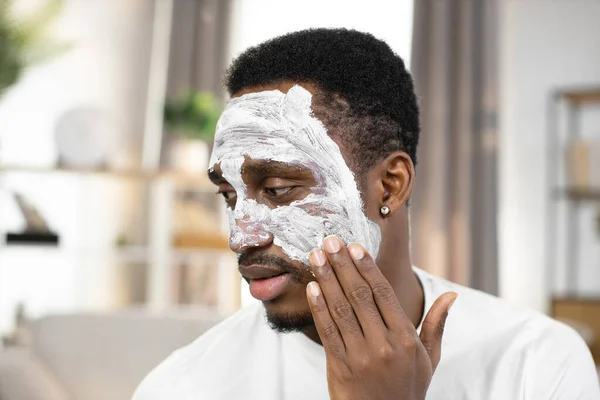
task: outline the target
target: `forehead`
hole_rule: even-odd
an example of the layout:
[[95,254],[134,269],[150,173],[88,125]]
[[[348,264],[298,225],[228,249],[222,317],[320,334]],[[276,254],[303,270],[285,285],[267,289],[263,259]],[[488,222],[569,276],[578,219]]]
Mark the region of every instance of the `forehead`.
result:
[[[338,147],[347,165],[349,166],[347,157],[350,157],[350,152],[341,137],[339,133],[334,135],[328,130],[331,128],[336,128],[331,126],[332,122],[327,116],[327,110],[330,99],[324,100],[324,92],[319,86],[309,82],[297,82],[285,80],[278,82],[260,85],[250,86],[232,94],[232,99],[238,98],[248,94],[252,94],[271,91],[277,91],[286,94],[295,86],[299,87],[306,90],[311,98],[309,109],[310,114],[323,125],[328,136]],[[342,99],[337,100],[342,102],[346,108],[348,104]],[[318,104],[315,105],[315,99]],[[337,132],[339,130],[333,129]]]
[[211,162],[211,166],[220,160],[236,157],[247,156],[253,159],[271,160],[286,163],[297,161],[322,162],[327,153],[333,151],[332,145],[337,146],[328,138],[325,126],[312,114],[311,103],[312,94],[300,86],[294,86],[285,94],[278,90],[247,93],[230,101],[218,122]]
[[295,85],[285,93],[275,90],[247,93],[233,99],[229,102],[217,124],[213,151],[209,165],[214,169],[219,162],[225,173],[233,180],[239,174],[241,169],[250,166],[247,160],[274,162],[289,166],[300,167],[310,171],[317,182],[326,186],[341,186],[354,184],[354,178],[345,161],[338,144],[330,138],[323,123],[312,114],[312,94],[301,86]]

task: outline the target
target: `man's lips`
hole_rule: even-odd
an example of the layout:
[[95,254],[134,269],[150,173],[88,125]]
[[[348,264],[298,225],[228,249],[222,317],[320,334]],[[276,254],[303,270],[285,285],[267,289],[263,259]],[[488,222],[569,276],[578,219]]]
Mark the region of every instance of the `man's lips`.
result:
[[249,281],[250,292],[252,296],[261,301],[270,301],[281,295],[292,281],[290,273],[275,268],[259,265],[253,265],[249,266],[240,266],[239,269],[243,277]]
[[253,279],[262,279],[271,278],[285,273],[285,271],[277,268],[260,265],[252,265],[248,266],[240,266],[239,270],[243,277],[250,280]]

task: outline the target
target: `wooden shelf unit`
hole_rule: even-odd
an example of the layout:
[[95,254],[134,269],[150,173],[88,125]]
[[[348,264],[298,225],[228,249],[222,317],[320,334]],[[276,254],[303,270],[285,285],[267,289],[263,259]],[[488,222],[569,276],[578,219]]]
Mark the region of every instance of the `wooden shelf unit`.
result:
[[[547,118],[548,142],[547,165],[547,177],[550,198],[547,214],[548,227],[546,231],[546,265],[548,269],[548,287],[552,300],[552,316],[559,318],[573,318],[592,326],[596,334],[600,334],[600,319],[592,320],[589,317],[600,318],[600,298],[590,298],[579,293],[578,287],[580,266],[578,246],[579,242],[579,211],[584,203],[600,203],[600,187],[583,187],[571,186],[559,181],[562,175],[566,179],[567,174],[561,174],[560,164],[562,147],[564,142],[581,139],[579,115],[582,107],[600,107],[600,85],[586,87],[558,89],[551,93],[548,99]],[[566,272],[565,290],[563,294],[558,294],[555,287],[559,267],[556,255],[559,245],[564,246],[565,258],[568,265],[563,266]],[[557,241],[559,201],[565,206],[565,243]],[[561,134],[559,118],[566,118],[566,132]],[[600,359],[600,347],[596,346],[592,350],[598,362]]]
[[[147,264],[146,302],[149,307],[160,310],[173,307],[173,286],[172,265],[208,257],[218,259],[223,255],[233,254],[228,245],[228,237],[223,233],[188,234],[177,234],[170,229],[173,216],[173,204],[176,198],[175,193],[182,188],[198,193],[212,194],[216,192],[216,188],[205,173],[197,173],[193,174],[167,170],[147,171],[140,169],[109,170],[81,169],[58,167],[44,167],[9,165],[0,165],[0,178],[14,174],[29,174],[53,176],[69,175],[86,178],[115,179],[141,183],[147,187],[149,203],[147,212],[148,228],[147,245],[128,245],[114,248],[114,255],[119,262],[137,264]],[[228,312],[235,311],[240,305],[239,293],[231,293],[236,300],[223,311]],[[51,253],[58,252],[62,254],[79,254],[77,249],[54,248]],[[22,246],[7,246],[0,243],[0,251],[5,251]]]
[[169,179],[179,183],[192,184],[199,188],[214,190],[214,186],[205,173],[196,173],[192,174],[166,170],[150,171],[146,171],[139,169],[79,169],[59,167],[36,167],[34,166],[0,165],[0,174],[15,173],[40,174],[60,174],[103,177],[108,178],[135,180],[145,182],[154,181],[160,179]]

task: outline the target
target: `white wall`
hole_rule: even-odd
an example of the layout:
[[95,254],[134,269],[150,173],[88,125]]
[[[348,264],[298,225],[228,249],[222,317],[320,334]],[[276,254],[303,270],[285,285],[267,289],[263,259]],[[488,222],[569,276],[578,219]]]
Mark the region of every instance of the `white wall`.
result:
[[[546,178],[546,139],[545,110],[548,93],[558,87],[600,84],[600,2],[581,0],[527,0],[507,0],[501,2],[501,52],[500,56],[501,122],[499,169],[499,213],[500,294],[510,301],[547,312],[549,293],[545,283],[547,268],[544,264],[545,215],[549,194]],[[594,208],[587,208],[581,217],[581,240],[579,244],[582,256],[579,285],[584,293],[600,293],[600,240],[593,228]],[[596,109],[596,117],[586,114],[584,125],[584,135],[596,134],[600,138],[599,120],[600,109]]]
[[308,28],[323,27],[344,27],[372,33],[376,37],[387,42],[393,50],[403,58],[406,65],[410,65],[410,55],[412,36],[413,0],[372,0],[368,2],[341,0],[234,0],[234,17],[232,21],[233,30],[231,52],[234,57],[247,48],[279,35]]
[[[54,128],[61,115],[72,108],[89,106],[105,110],[118,121],[117,134],[122,139],[119,158],[125,164],[138,161],[145,107],[153,2],[145,0],[67,0],[62,15],[52,28],[56,37],[74,44],[69,52],[50,62],[31,69],[17,85],[0,102],[0,162],[4,164],[49,167],[54,167],[57,157],[54,141]],[[50,311],[67,311],[75,309],[108,307],[117,302],[115,261],[113,251],[116,237],[127,225],[127,208],[135,211],[136,204],[123,204],[131,199],[132,188],[113,180],[65,175],[11,173],[0,176],[0,233],[22,230],[23,222],[9,193],[16,190],[27,195],[61,236],[63,244],[58,248],[0,246],[0,333],[10,328],[12,311],[16,302],[24,301],[34,316]],[[18,0],[19,12],[25,13],[42,4],[44,0]]]

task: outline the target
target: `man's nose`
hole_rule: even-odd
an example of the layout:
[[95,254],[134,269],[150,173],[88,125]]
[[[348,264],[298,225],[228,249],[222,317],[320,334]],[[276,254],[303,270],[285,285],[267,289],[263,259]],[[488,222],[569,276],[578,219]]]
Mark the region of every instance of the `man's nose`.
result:
[[273,235],[268,230],[264,223],[253,221],[247,218],[236,219],[235,224],[230,233],[229,244],[231,250],[237,253],[243,253],[253,248],[263,247],[269,245],[273,240]]

